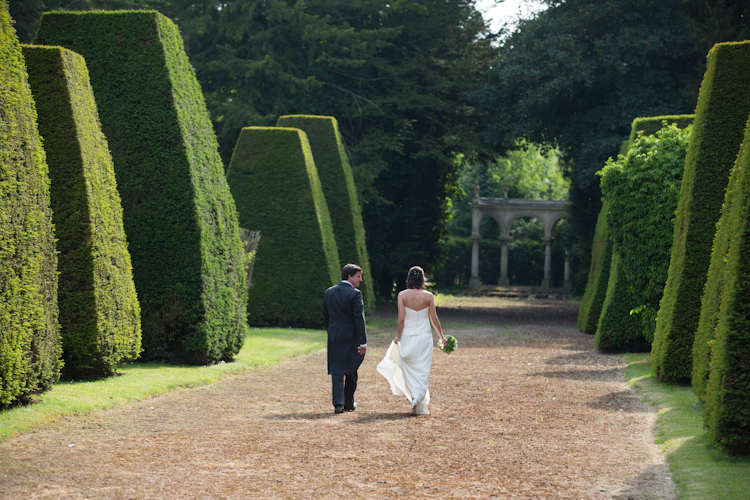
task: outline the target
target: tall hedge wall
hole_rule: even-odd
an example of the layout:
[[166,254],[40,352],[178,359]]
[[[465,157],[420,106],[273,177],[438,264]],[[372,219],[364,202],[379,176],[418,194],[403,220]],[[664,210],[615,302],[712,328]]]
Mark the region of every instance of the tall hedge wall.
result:
[[736,232],[743,231],[739,221],[743,215],[737,213],[747,201],[742,197],[748,195],[741,175],[746,175],[743,153],[747,148],[745,139],[740,149],[740,153],[731,172],[721,213],[714,239],[705,289],[702,298],[701,311],[693,345],[692,387],[697,396],[705,402],[710,370],[712,351],[725,287],[728,253],[737,236]]
[[46,389],[59,378],[61,366],[57,301],[57,262],[50,204],[48,168],[36,123],[37,114],[28,83],[28,76],[16,34],[12,27],[6,0],[0,0],[0,407],[6,406],[35,392]]
[[[730,186],[727,192],[714,244],[707,289],[711,289],[717,281],[720,285],[718,319],[711,343],[710,364],[704,404],[704,422],[714,439],[735,453],[750,453],[750,120],[748,120],[742,145],[731,175]],[[716,310],[712,302],[704,300],[702,315],[716,315]],[[709,339],[696,335],[696,342]],[[704,361],[698,355],[695,363]]]
[[[666,281],[674,229],[673,216],[678,202],[687,146],[691,128],[680,129],[674,124],[666,126],[652,135],[639,135],[625,156],[620,155],[616,161],[609,159],[600,173],[602,193],[607,201],[607,222],[614,253],[619,257],[618,272],[623,273],[629,284],[629,300],[632,298],[631,309],[636,309],[642,322],[642,334],[650,343],[653,338],[656,317]],[[611,303],[620,303],[619,298],[615,297]],[[605,308],[601,314],[608,314]]]
[[613,249],[611,260],[611,266],[606,294],[595,335],[595,347],[604,352],[647,352],[650,348],[650,343],[642,334],[642,325],[638,316],[629,314],[631,310],[638,305],[637,300],[632,293],[630,283],[625,272],[621,269],[622,261]]
[[[607,212],[606,201],[604,201],[597,222],[592,250],[592,261],[588,281],[579,311],[578,322],[578,329],[586,333],[595,333],[598,323],[599,315],[606,295],[607,283],[611,261],[611,243],[609,239],[609,229],[603,214]],[[675,124],[679,129],[683,129],[692,124],[695,115],[665,115],[653,117],[640,117],[633,120],[629,139],[624,141],[620,154],[625,156],[640,132],[645,136],[653,135],[666,124]]]
[[51,12],[43,14],[36,43],[63,46],[85,56],[103,128],[111,149],[118,188],[122,198],[124,227],[128,237],[135,284],[142,311],[143,357],[201,364],[232,357],[241,348],[246,328],[246,260],[241,241],[236,209],[228,188],[214,133],[199,84],[188,61],[176,24],[155,11],[119,11],[111,12]]
[[302,130],[291,128],[249,127],[242,129],[227,172],[227,178],[239,212],[241,226],[253,230],[260,230],[261,236],[256,252],[248,304],[248,320],[251,325],[286,326],[318,328],[323,326],[322,299],[325,289],[340,280],[339,258],[328,209],[306,134]]
[[338,128],[338,122],[333,116],[287,115],[278,118],[277,127],[288,127],[301,129],[307,135],[326,201],[328,206],[340,260],[341,267],[348,263],[357,263],[363,270],[364,280],[360,286],[365,304],[365,311],[374,311],[375,301],[372,276],[367,252],[365,234],[358,194],[351,168]]
[[107,141],[102,132],[85,61],[80,55],[61,47],[27,46],[22,48],[29,75],[29,81],[37,108],[39,129],[44,141],[51,182],[50,192],[57,243],[59,280],[58,303],[66,375],[78,377],[111,375],[120,361],[139,357],[141,348],[140,307],[137,298],[122,220],[122,209]]
[[606,296],[612,262],[612,245],[606,220],[607,206],[605,199],[597,220],[592,249],[592,256],[589,276],[585,291],[580,304],[578,319],[578,329],[584,333],[595,334],[599,323],[599,319]]
[[706,281],[716,224],[719,218],[729,175],[742,139],[746,120],[750,111],[750,42],[716,44],[707,56],[707,69],[701,87],[692,130],[687,151],[679,203],[676,213],[674,239],[667,281],[657,318],[656,332],[652,346],[651,363],[655,372],[664,380],[684,382],[691,380],[693,343],[700,316],[701,299]]

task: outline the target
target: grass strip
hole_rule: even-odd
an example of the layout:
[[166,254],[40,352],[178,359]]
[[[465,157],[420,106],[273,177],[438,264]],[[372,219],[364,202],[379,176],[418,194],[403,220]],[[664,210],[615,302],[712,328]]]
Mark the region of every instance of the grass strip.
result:
[[695,499],[706,500],[719,499],[726,500],[750,498],[750,457],[732,457],[713,441],[703,425],[702,405],[690,387],[658,382],[650,366],[648,354],[626,354],[627,367],[626,374],[630,386],[636,388],[648,403],[657,409],[656,430],[658,443],[667,456],[680,500]]
[[54,384],[51,390],[37,396],[34,404],[13,408],[0,412],[0,442],[22,432],[29,431],[52,422],[66,415],[84,414],[119,406],[180,388],[188,388],[212,383],[232,373],[275,364],[285,359],[325,349],[326,345],[326,332],[322,330],[301,329],[254,328],[247,333],[243,346],[233,362],[202,366],[183,366],[158,363],[125,363],[117,367],[117,375],[105,379],[90,381],[62,381]]

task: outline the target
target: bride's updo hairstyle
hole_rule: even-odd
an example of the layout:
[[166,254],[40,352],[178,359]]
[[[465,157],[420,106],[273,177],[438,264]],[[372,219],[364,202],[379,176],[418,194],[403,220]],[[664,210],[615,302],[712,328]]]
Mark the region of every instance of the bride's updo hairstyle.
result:
[[406,282],[406,287],[409,289],[424,289],[431,284],[426,280],[423,269],[418,266],[413,266],[408,272]]

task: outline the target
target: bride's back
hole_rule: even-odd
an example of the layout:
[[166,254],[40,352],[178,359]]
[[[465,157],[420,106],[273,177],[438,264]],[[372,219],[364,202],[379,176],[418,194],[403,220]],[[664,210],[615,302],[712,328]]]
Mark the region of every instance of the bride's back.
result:
[[433,294],[423,289],[407,289],[400,292],[399,296],[402,300],[404,306],[416,311],[419,311],[430,306],[433,301]]

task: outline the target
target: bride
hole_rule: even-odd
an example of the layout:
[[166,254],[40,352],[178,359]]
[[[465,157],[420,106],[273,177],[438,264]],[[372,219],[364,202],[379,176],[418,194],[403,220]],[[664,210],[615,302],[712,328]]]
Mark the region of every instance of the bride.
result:
[[421,267],[415,266],[408,271],[406,283],[407,288],[398,294],[398,335],[392,342],[382,362],[377,366],[377,370],[389,381],[393,394],[398,396],[405,395],[411,403],[411,415],[429,414],[428,406],[430,399],[428,386],[433,352],[431,323],[437,332],[441,342],[446,343],[435,307],[434,296],[425,289],[428,284]]

